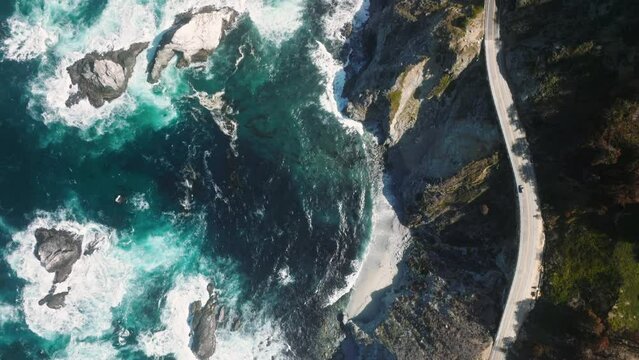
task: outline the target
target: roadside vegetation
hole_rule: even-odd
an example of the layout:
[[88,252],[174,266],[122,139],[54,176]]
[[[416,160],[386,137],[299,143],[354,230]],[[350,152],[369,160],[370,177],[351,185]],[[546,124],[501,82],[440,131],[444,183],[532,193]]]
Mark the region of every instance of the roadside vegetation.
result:
[[517,107],[529,139],[540,189],[542,213],[544,217],[546,240],[542,294],[512,349],[513,358],[530,359],[639,358],[639,298],[639,85],[639,68],[636,61],[639,55],[639,22],[633,14],[639,13],[639,3],[629,0],[552,0],[543,2],[517,1],[508,10],[501,23],[510,78]]

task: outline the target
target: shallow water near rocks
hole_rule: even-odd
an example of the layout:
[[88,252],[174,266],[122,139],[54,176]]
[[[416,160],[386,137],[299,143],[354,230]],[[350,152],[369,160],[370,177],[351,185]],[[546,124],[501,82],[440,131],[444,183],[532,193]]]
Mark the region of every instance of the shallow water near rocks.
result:
[[[325,4],[292,0],[272,1],[74,0],[50,1],[13,0],[0,4],[2,54],[0,103],[0,359],[101,359],[194,358],[188,347],[188,307],[191,302],[206,299],[206,284],[213,280],[229,319],[241,318],[241,326],[233,332],[230,320],[218,328],[216,359],[313,358],[330,347],[323,329],[335,327],[339,301],[369,239],[376,172],[371,166],[367,136],[352,129],[333,104],[336,63],[330,52],[338,53],[340,44],[335,27],[353,18],[361,3],[345,3],[337,13],[327,13]],[[125,95],[96,110],[85,101],[69,109],[63,105],[71,90],[65,68],[88,52],[118,49],[139,41],[152,41],[180,12],[210,4],[231,6],[245,15],[203,67],[181,69],[169,65],[157,86],[146,83],[144,52],[139,58]],[[53,275],[45,271],[32,253],[38,227],[67,229],[98,245],[92,254],[81,257],[62,286],[70,288],[65,307],[56,311],[36,303],[50,288]],[[221,94],[226,113],[202,105],[197,94]],[[220,124],[236,124],[231,136]],[[113,201],[118,194],[127,198],[122,205]]]

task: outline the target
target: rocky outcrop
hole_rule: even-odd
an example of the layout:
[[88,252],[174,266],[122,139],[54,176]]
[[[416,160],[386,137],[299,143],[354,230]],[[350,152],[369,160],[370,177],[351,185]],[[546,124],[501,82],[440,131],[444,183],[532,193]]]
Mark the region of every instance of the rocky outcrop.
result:
[[88,54],[83,58],[77,61],[67,69],[73,85],[77,85],[78,91],[67,99],[66,106],[70,107],[76,104],[81,100],[87,98],[90,104],[95,107],[99,107],[103,106],[105,102],[114,100],[122,95],[126,89],[136,63],[136,58],[143,50],[147,48],[148,43],[135,43],[127,49],[123,49],[101,53],[93,52]]
[[209,294],[209,298],[203,306],[200,300],[193,302],[190,306],[189,313],[191,333],[191,338],[190,347],[194,355],[201,360],[210,358],[214,354],[216,346],[216,340],[215,333],[217,325],[216,313],[217,297],[215,293],[213,284],[209,284],[207,288]]
[[72,270],[73,264],[79,259],[82,254],[82,237],[79,237],[67,231],[61,230],[40,228],[35,231],[36,244],[34,251],[35,257],[39,260],[41,265],[50,273],[55,273],[54,283],[63,282],[68,277]]
[[69,293],[70,289],[66,291],[58,293],[55,293],[55,287],[52,288],[48,294],[37,303],[40,305],[46,305],[50,308],[56,310],[61,308],[65,306],[65,301],[66,297]]
[[37,228],[34,234],[36,241],[34,249],[34,255],[40,262],[47,272],[55,274],[52,286],[48,294],[38,301],[39,305],[46,305],[52,309],[59,309],[65,306],[65,300],[71,288],[56,294],[56,284],[63,282],[67,279],[71,272],[74,264],[82,255],[82,246],[83,238],[68,231],[55,229]]
[[406,131],[415,126],[422,102],[435,103],[470,63],[476,59],[481,47],[483,36],[482,7],[465,1],[419,1],[398,0],[392,1],[372,0],[370,17],[362,35],[364,60],[351,62],[351,69],[359,72],[346,83],[345,91],[350,101],[347,110],[352,119],[378,122],[389,144],[397,142]]
[[196,11],[182,14],[177,16],[172,27],[163,34],[148,68],[148,82],[153,83],[158,81],[162,72],[174,56],[178,56],[177,67],[187,67],[192,63],[202,62],[206,61],[208,57],[219,45],[229,28],[235,24],[238,14],[235,10],[227,7],[219,9],[209,6]]

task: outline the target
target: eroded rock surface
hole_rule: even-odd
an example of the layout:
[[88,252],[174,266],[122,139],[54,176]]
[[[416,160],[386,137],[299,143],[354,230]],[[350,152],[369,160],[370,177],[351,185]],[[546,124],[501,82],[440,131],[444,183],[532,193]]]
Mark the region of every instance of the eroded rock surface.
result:
[[106,101],[111,101],[121,96],[126,89],[136,63],[136,58],[143,50],[147,48],[148,42],[132,44],[128,49],[123,49],[101,53],[94,52],[90,53],[67,68],[73,84],[78,86],[78,91],[67,99],[66,106],[70,107],[76,104],[82,99],[87,98],[92,106],[97,107],[103,106]]
[[72,270],[73,264],[79,259],[82,254],[82,237],[67,231],[61,230],[40,228],[35,231],[36,244],[34,250],[34,254],[44,268],[51,273],[55,273],[54,284],[64,281],[68,277]]
[[174,56],[178,56],[177,67],[188,67],[191,63],[204,62],[213,51],[218,47],[226,32],[235,22],[238,16],[237,11],[227,7],[219,9],[209,6],[196,11],[178,15],[172,27],[163,34],[155,54],[148,67],[148,82],[153,83],[158,81],[162,72]]
[[213,285],[210,283],[207,289],[209,293],[209,298],[203,306],[201,301],[196,301],[191,304],[189,310],[190,314],[191,340],[190,347],[193,353],[199,359],[207,359],[211,357],[215,351],[216,345],[215,331],[217,326],[216,313],[217,296],[214,292]]

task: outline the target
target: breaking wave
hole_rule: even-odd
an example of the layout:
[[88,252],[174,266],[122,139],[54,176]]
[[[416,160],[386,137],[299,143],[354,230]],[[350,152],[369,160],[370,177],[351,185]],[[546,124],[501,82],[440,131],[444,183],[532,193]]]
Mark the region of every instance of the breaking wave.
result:
[[[10,35],[3,43],[2,48],[5,59],[21,61],[44,57],[36,77],[31,83],[31,96],[29,104],[33,118],[41,118],[46,124],[59,123],[84,130],[92,128],[100,135],[114,127],[126,127],[131,125],[121,120],[136,113],[143,106],[148,107],[154,116],[141,116],[146,119],[153,119],[154,128],[169,124],[176,116],[175,106],[172,100],[180,98],[189,92],[180,71],[167,69],[160,85],[147,84],[145,73],[146,69],[145,52],[140,55],[126,93],[122,96],[97,109],[90,105],[86,99],[70,108],[66,107],[65,100],[77,90],[71,83],[66,68],[89,52],[96,51],[101,52],[126,48],[136,42],[151,41],[172,24],[176,15],[197,8],[209,5],[228,6],[248,15],[262,36],[277,45],[291,36],[301,25],[302,0],[281,1],[275,4],[258,0],[206,0],[170,1],[109,0],[94,22],[68,20],[84,6],[81,0],[65,0],[60,2],[45,2],[42,7],[28,6],[26,12],[18,12],[7,21]],[[121,21],[121,14],[127,14],[127,21]]]
[[[199,274],[186,277],[178,276],[174,282],[174,286],[167,294],[161,317],[164,330],[143,334],[141,338],[141,347],[148,356],[159,356],[174,355],[179,360],[197,360],[189,348],[190,330],[188,323],[189,309],[190,304],[198,300],[205,304],[208,298],[207,286],[211,280]],[[237,305],[236,299],[232,297],[218,304],[228,310],[223,323],[218,325],[216,333],[216,349],[213,359],[263,359],[282,358],[288,347],[282,338],[281,331],[269,321],[250,317],[250,312],[245,308],[242,312],[244,321],[239,329],[233,329],[234,322],[239,316],[238,311],[229,309],[234,309]],[[222,288],[220,295],[225,295]]]
[[[19,277],[27,281],[22,293],[22,304],[27,324],[32,331],[43,337],[52,338],[59,334],[90,336],[98,336],[111,328],[111,309],[121,302],[132,274],[130,265],[123,261],[121,252],[113,246],[118,240],[114,232],[106,227],[95,223],[80,223],[68,220],[62,220],[63,215],[43,213],[24,230],[13,235],[13,250],[7,255],[7,261]],[[54,274],[47,272],[33,254],[36,241],[34,234],[37,228],[52,228],[68,231],[83,238],[83,245],[91,244],[97,248],[90,256],[83,256],[74,264],[72,274],[56,287],[60,289],[71,289],[65,300],[66,306],[58,310],[39,305],[38,301],[48,293],[53,281]]]

